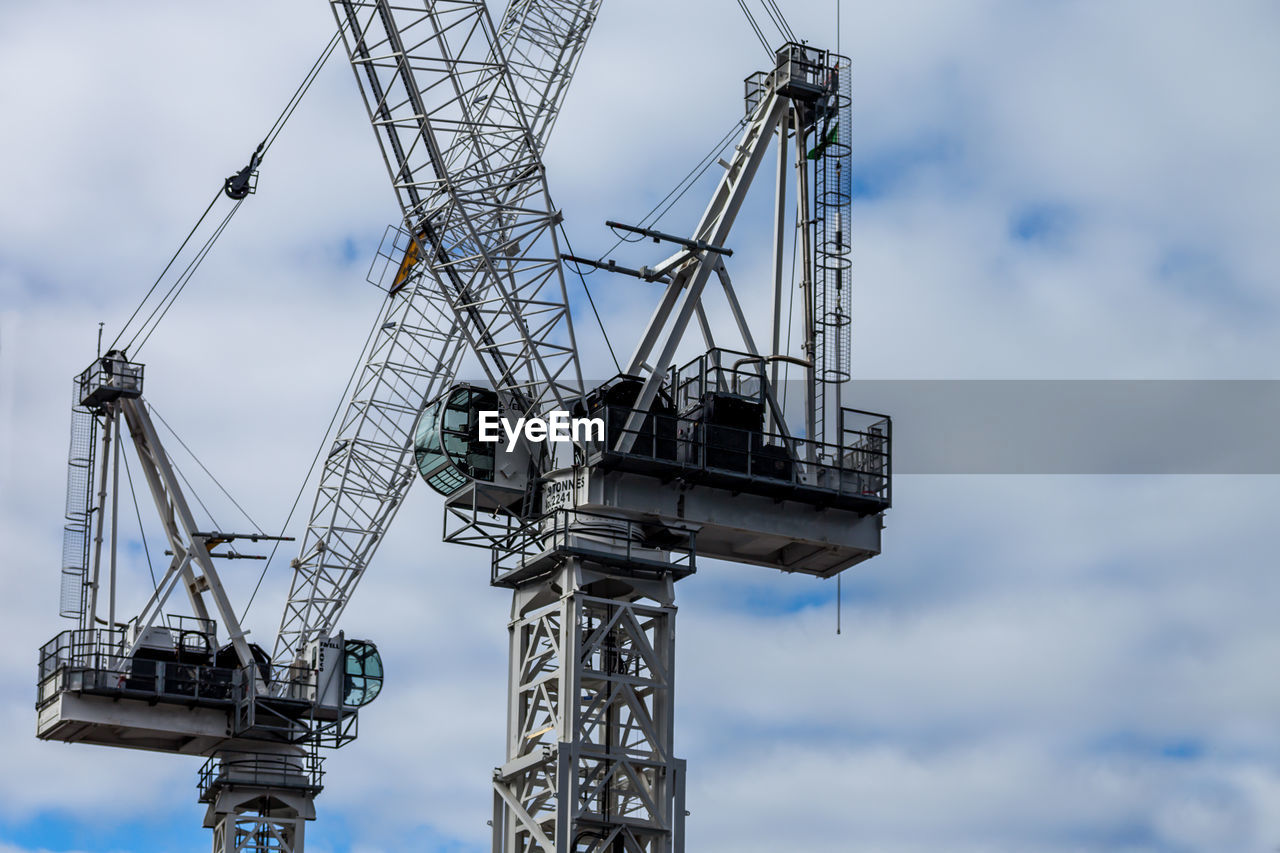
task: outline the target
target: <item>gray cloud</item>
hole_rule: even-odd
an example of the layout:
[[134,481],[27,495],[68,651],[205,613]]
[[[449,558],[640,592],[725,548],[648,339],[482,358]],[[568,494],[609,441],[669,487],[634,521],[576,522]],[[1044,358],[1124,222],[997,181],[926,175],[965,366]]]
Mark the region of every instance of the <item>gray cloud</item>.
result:
[[[1278,498],[1273,477],[901,478],[883,555],[845,578],[845,635],[835,639],[831,584],[712,564],[681,584],[678,750],[689,759],[692,850],[1251,851],[1280,843],[1275,691],[1267,674],[1277,651],[1270,513]],[[855,64],[856,156],[866,189],[855,202],[855,365],[861,379],[1274,379],[1280,119],[1273,108],[1278,18],[1272,3],[975,3],[844,3],[843,46]],[[0,532],[6,544],[0,613],[18,651],[0,660],[0,699],[7,773],[0,775],[0,828],[44,814],[83,824],[190,815],[192,847],[205,842],[193,793],[195,761],[35,742],[30,735],[34,646],[64,626],[54,616],[70,376],[90,360],[98,319],[117,329],[225,174],[239,167],[327,37],[332,19],[322,3],[90,4],[65,1],[0,10],[0,100],[12,118],[0,135],[7,185],[0,204]],[[268,527],[282,522],[378,303],[363,271],[395,203],[347,68],[329,66],[263,167],[259,189],[145,351],[150,398],[242,503]],[[415,490],[346,616],[347,631],[379,642],[392,680],[363,718],[360,741],[333,757],[313,847],[341,820],[368,850],[412,850],[423,826],[483,850],[490,767],[501,759],[506,594],[486,588],[486,554],[441,546],[438,503]],[[554,138],[548,168],[577,250],[593,255],[612,244],[604,219],[638,219],[741,114],[740,80],[765,60],[732,3],[679,3],[607,4]],[[743,212],[731,272],[757,322],[768,305],[767,188],[762,185]],[[632,280],[589,279],[617,348],[625,350],[656,295]],[[257,640],[273,635],[288,576],[282,560],[260,592],[250,619]],[[783,3],[798,31],[815,41],[831,38],[830,4]],[[710,187],[698,187],[663,225],[689,229]],[[237,566],[227,577],[236,601],[247,599],[257,572]],[[592,365],[608,357],[595,331],[582,332]],[[619,260],[645,260],[654,246],[621,247]],[[143,588],[146,566],[135,554],[126,569]],[[1028,240],[1028,216],[1055,211]]]

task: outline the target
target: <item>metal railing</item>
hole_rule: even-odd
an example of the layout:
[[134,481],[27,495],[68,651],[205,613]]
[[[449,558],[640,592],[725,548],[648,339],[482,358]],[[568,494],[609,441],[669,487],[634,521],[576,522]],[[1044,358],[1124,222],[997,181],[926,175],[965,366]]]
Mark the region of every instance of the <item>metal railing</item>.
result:
[[63,632],[40,648],[37,707],[43,707],[63,692],[87,692],[158,701],[168,700],[190,704],[230,705],[243,679],[242,673],[236,669],[181,661],[177,659],[158,659],[142,655],[126,656],[125,632],[119,629],[75,629]]
[[124,658],[125,642],[125,632],[121,629],[71,629],[60,633],[41,647],[39,653],[39,666],[40,678],[44,679],[62,668],[79,668],[102,669],[111,668]]
[[766,383],[764,362],[760,357],[721,348],[715,348],[680,367],[671,369],[668,379],[676,411],[683,412],[701,404],[706,394],[729,394],[757,401],[764,405]]
[[[115,693],[128,697],[182,701],[198,700],[228,704],[245,695],[265,694],[271,691],[292,697],[309,696],[306,685],[314,682],[315,673],[307,667],[289,667],[277,671],[274,679],[268,680],[255,668],[213,666],[210,645],[180,640],[171,656],[149,655],[145,648],[129,657],[126,631],[122,629],[72,629],[61,633],[42,646],[39,653],[37,706],[43,706],[61,691]],[[209,663],[182,660],[178,652],[207,652]],[[208,622],[188,618],[184,625]],[[187,631],[197,637],[205,635]]]
[[283,743],[337,748],[353,740],[357,730],[357,710],[340,705],[320,705],[319,673],[308,665],[294,664],[287,666],[277,666],[268,679],[257,667],[241,669],[244,688],[237,696],[234,711],[233,728],[237,734]]
[[817,503],[829,502],[833,498],[847,499],[872,511],[888,508],[892,499],[891,457],[892,425],[888,416],[842,408],[839,441],[832,443],[814,441],[765,430],[744,429],[708,423],[700,418],[648,413],[632,431],[637,437],[628,453],[616,451],[618,437],[628,432],[626,425],[633,411],[624,407],[608,407],[603,411],[606,441],[592,443],[588,451],[608,464],[623,465],[634,471],[640,463],[642,472],[718,484],[740,491]]
[[777,89],[785,94],[806,96],[811,99],[824,90],[828,82],[828,52],[791,41],[776,51],[776,64],[772,70],[755,72],[744,80],[746,115],[751,116],[772,89]]
[[89,694],[125,699],[216,708],[227,712],[234,734],[278,743],[340,746],[355,738],[357,713],[353,708],[320,706],[317,688],[318,672],[306,665],[279,666],[269,674],[261,665],[225,667],[179,659],[177,646],[171,656],[143,648],[131,657],[127,655],[126,632],[120,629],[72,629],[59,634],[39,649],[36,707],[41,710],[64,693]]
[[777,65],[774,71],[776,84],[779,88],[794,84],[820,91],[828,85],[829,65],[827,51],[790,41],[777,51]]
[[293,755],[262,754],[227,750],[209,758],[199,770],[198,782],[199,802],[210,803],[221,788],[238,786],[285,789],[315,795],[323,789],[323,758],[312,751]]
[[142,364],[129,362],[113,354],[109,354],[97,360],[77,377],[79,404],[87,408],[94,409],[104,402],[122,397],[140,397],[142,392],[144,368]]
[[653,538],[652,531],[636,521],[570,508],[561,508],[541,515],[516,527],[501,545],[492,550],[491,583],[502,583],[546,556],[570,553],[621,566],[645,568],[682,575],[696,572],[696,534],[692,529],[673,536],[671,529],[664,529],[661,540]]

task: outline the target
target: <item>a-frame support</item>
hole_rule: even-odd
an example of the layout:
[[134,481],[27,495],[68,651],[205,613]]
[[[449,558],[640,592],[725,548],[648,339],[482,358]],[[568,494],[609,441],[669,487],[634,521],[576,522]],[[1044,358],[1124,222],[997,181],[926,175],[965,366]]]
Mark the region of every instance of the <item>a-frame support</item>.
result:
[[136,630],[126,657],[132,655],[134,648],[159,617],[170,592],[179,580],[183,583],[197,617],[209,620],[209,610],[204,595],[209,596],[242,666],[253,666],[254,661],[243,631],[209,553],[210,534],[198,529],[177,477],[160,441],[144,402],[139,398],[121,398],[111,404],[118,406],[127,424],[157,511],[174,556],[164,576],[136,620]]

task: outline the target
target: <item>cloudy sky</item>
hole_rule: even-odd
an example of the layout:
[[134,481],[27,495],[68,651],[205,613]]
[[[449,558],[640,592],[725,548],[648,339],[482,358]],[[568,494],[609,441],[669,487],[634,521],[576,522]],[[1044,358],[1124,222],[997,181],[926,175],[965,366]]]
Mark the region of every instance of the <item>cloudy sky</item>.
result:
[[[1266,851],[1280,847],[1280,631],[1274,533],[1280,483],[1268,476],[900,476],[881,556],[848,574],[838,637],[833,583],[708,562],[680,586],[677,751],[690,761],[688,844],[692,851]],[[855,373],[875,379],[1276,379],[1280,262],[1280,10],[1274,2],[940,0],[890,3],[845,0],[840,45],[854,65]],[[56,617],[70,378],[92,359],[99,320],[112,338],[227,173],[239,169],[332,32],[327,3],[195,3],[0,3],[0,459],[0,616],[11,651],[0,662],[0,853],[203,849],[209,842],[194,789],[199,760],[36,741],[32,708],[36,646],[70,625]],[[396,205],[349,68],[331,62],[263,165],[259,187],[144,351],[148,399],[263,527],[282,525],[380,300],[364,273]],[[361,715],[361,739],[333,756],[308,841],[316,853],[485,850],[489,769],[502,761],[507,593],[487,587],[487,554],[439,544],[439,501],[416,488],[345,617],[347,633],[378,642],[390,676],[384,695]],[[601,254],[613,243],[604,219],[639,220],[741,116],[741,80],[767,58],[733,0],[607,0],[547,155],[553,191],[579,254]],[[768,191],[762,186],[739,222],[731,271],[751,305],[767,302]],[[615,347],[628,351],[656,295],[634,280],[595,277],[591,284]],[[289,576],[280,559],[247,615],[255,640],[270,644]],[[835,41],[835,2],[781,0],[798,34],[824,46]],[[126,610],[149,585],[137,527],[123,524]],[[662,221],[665,230],[689,230],[711,187],[703,182]],[[258,570],[239,562],[224,570],[235,600],[247,601]],[[608,360],[593,319],[578,315],[586,363]],[[191,478],[225,528],[237,521],[207,481]],[[154,558],[159,534],[142,505]],[[643,244],[619,259],[653,260]]]

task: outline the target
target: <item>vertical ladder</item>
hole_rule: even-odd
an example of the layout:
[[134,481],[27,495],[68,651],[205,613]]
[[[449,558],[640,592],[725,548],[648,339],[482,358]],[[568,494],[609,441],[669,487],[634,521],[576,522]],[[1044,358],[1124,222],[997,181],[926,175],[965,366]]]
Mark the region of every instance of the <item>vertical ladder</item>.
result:
[[851,197],[851,93],[847,59],[831,55],[829,71],[829,93],[819,101],[813,136],[815,145],[810,154],[815,161],[814,228],[815,406],[815,440],[823,442],[839,439],[836,421],[841,405],[841,386],[850,379],[851,314],[850,310],[851,264],[849,232]]
[[[83,623],[87,617],[85,613],[89,550],[89,516],[92,510],[92,485],[95,468],[94,448],[96,435],[97,420],[90,410],[80,404],[80,383],[73,380],[73,398],[70,441],[68,460],[64,532],[63,537],[61,571],[60,615]],[[82,623],[83,628],[94,627]]]

